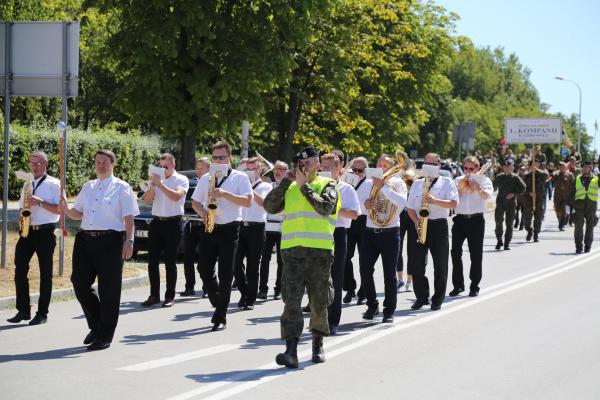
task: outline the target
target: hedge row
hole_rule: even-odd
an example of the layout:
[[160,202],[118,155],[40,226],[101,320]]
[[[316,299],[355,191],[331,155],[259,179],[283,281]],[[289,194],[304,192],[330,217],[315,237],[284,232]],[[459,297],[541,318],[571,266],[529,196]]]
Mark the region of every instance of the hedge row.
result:
[[[167,141],[155,135],[144,135],[137,131],[131,131],[125,134],[112,129],[92,130],[69,130],[67,136],[67,166],[66,179],[68,195],[76,195],[86,181],[95,178],[94,165],[94,153],[99,149],[104,148],[112,150],[116,155],[115,176],[127,181],[136,189],[140,181],[147,179],[147,168],[149,164],[156,164],[161,153],[165,151],[173,151],[176,147],[176,142]],[[18,198],[23,183],[16,179],[15,170],[29,171],[29,154],[35,150],[41,150],[47,153],[49,157],[49,174],[58,178],[59,168],[58,136],[55,130],[50,128],[27,128],[11,124],[11,132],[9,148],[9,198],[13,200]],[[0,173],[3,173],[3,161],[0,166]]]

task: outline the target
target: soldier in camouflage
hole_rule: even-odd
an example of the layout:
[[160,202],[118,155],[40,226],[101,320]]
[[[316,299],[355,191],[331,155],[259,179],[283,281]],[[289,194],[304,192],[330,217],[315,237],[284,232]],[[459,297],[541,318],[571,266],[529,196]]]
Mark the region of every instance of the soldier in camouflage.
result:
[[[544,204],[546,194],[545,191],[545,183],[549,176],[548,172],[540,167],[542,163],[537,158],[530,169],[525,175],[523,179],[527,187],[526,192],[529,195],[524,198],[524,206],[523,215],[524,225],[527,232],[526,240],[530,241],[533,235],[534,242],[539,242],[538,236],[541,229],[541,226],[545,211]],[[533,187],[533,173],[535,173],[535,193]],[[534,208],[534,197],[535,199],[535,211]],[[533,220],[533,228],[532,225],[532,218]]]
[[[297,167],[293,184],[294,173],[290,171],[280,184],[265,197],[263,204],[268,213],[274,214],[284,211],[281,251],[283,260],[282,287],[282,297],[284,308],[280,321],[281,325],[281,336],[286,342],[286,351],[277,355],[276,362],[289,368],[298,368],[297,348],[298,342],[303,330],[304,321],[301,308],[301,301],[306,288],[311,306],[310,327],[313,334],[313,347],[312,362],[324,362],[323,337],[329,335],[327,307],[332,303],[333,293],[330,270],[333,259],[333,232],[338,210],[338,194],[335,181],[317,176],[319,165],[318,151],[309,146],[296,155]],[[296,218],[304,220],[293,224],[293,215],[304,214],[306,218]],[[297,229],[293,234],[287,234],[286,222],[292,230]],[[333,221],[331,229],[326,225]],[[298,212],[299,208],[307,211]]]
[[559,224],[559,230],[564,232],[564,227],[568,222],[569,216],[567,212],[567,206],[572,204],[574,192],[575,178],[572,173],[568,171],[567,164],[563,162],[559,162],[559,171],[556,171],[549,179],[555,185],[554,194],[554,208]]
[[[495,232],[497,240],[496,250],[500,250],[503,246],[505,250],[510,250],[509,244],[512,238],[513,230],[513,222],[515,218],[517,203],[517,196],[526,191],[526,186],[522,179],[514,172],[514,159],[508,158],[503,163],[503,171],[494,178],[494,188],[498,190],[496,199],[495,220],[496,224],[495,228]],[[506,225],[506,229],[503,242],[503,224],[504,220]]]

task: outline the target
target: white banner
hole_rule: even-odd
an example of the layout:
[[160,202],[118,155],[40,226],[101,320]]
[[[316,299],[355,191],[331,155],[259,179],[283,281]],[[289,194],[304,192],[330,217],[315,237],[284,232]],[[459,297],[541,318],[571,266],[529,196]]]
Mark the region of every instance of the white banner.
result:
[[505,138],[507,144],[525,143],[526,144],[540,144],[549,143],[560,144],[562,140],[562,120],[559,118],[509,118],[505,120]]

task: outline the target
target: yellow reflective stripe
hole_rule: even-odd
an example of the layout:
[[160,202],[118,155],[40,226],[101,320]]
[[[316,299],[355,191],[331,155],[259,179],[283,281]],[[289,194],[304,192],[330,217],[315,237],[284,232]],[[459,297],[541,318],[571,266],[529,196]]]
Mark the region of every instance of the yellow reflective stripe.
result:
[[330,217],[326,217],[316,212],[310,212],[304,211],[302,212],[297,212],[288,214],[284,214],[284,217],[283,215],[285,221],[290,221],[296,219],[300,219],[304,218],[309,219],[313,219],[326,220],[330,223],[334,225],[335,225],[336,221],[335,219]]
[[305,232],[291,232],[293,233],[283,234],[282,236],[282,240],[307,239],[331,240],[333,240],[333,235],[325,233]]

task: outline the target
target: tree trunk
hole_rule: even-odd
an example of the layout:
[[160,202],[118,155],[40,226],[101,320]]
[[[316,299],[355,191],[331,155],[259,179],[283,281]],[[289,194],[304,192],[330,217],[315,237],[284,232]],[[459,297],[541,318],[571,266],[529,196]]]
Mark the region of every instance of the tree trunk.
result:
[[191,170],[195,169],[195,153],[197,140],[195,136],[181,136],[181,159],[178,164],[177,169],[182,170]]

